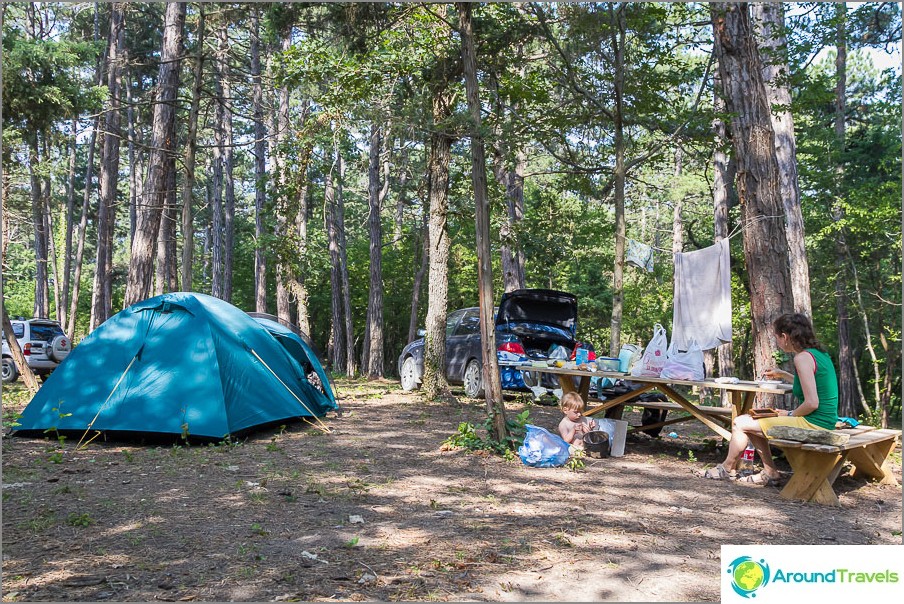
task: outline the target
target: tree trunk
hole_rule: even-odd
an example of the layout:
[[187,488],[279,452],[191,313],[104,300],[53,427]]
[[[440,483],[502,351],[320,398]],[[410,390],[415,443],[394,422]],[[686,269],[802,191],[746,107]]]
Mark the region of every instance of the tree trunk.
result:
[[12,325],[6,309],[4,300],[2,304],[2,323],[3,333],[7,334],[7,342],[13,361],[27,388],[34,397],[39,388],[36,377],[31,369],[28,365],[18,341],[13,335]]
[[382,272],[382,243],[380,161],[382,148],[382,140],[380,128],[376,123],[371,125],[368,176],[368,192],[369,208],[368,225],[370,244],[370,294],[368,299],[367,322],[362,368],[366,373],[367,377],[373,379],[383,377],[384,371],[383,338],[383,295]]
[[225,104],[222,85],[223,75],[222,63],[225,50],[222,45],[218,48],[215,66],[216,79],[215,84],[215,106],[212,184],[213,194],[210,208],[212,237],[211,246],[212,255],[211,262],[211,295],[220,299],[224,299],[223,286],[223,269],[224,265],[223,254],[223,203],[224,181],[224,138]]
[[[713,122],[715,137],[713,196],[714,204],[714,241],[718,242],[728,237],[730,231],[729,224],[729,213],[735,199],[732,184],[734,180],[734,167],[725,149],[730,146],[726,123],[720,118]],[[718,372],[719,376],[730,377],[735,375],[732,341],[720,345],[717,349]],[[726,113],[721,81],[717,70],[714,76],[714,106],[716,115]],[[722,406],[731,406],[730,392],[722,390]]]
[[429,252],[430,248],[429,235],[429,208],[424,206],[423,217],[423,225],[421,229],[421,258],[418,269],[415,274],[412,289],[412,299],[408,333],[406,342],[411,342],[415,339],[417,331],[419,301],[423,278],[427,271],[429,264]]
[[786,234],[789,246],[790,271],[795,311],[812,316],[809,273],[804,234],[804,226],[800,202],[793,117],[791,111],[791,96],[788,83],[789,73],[787,55],[787,44],[784,32],[784,9],[782,3],[758,2],[751,4],[751,16],[757,41],[763,57],[763,76],[770,105],[773,129],[775,133],[776,154],[780,175],[780,189],[785,215]]
[[832,211],[834,220],[842,224],[837,232],[835,246],[835,290],[837,321],[838,355],[839,413],[846,416],[856,417],[858,413],[856,377],[853,366],[855,362],[852,351],[847,275],[847,256],[846,229],[843,224],[845,216],[843,201],[845,197],[844,182],[846,87],[846,59],[847,55],[846,32],[846,4],[835,4],[837,22],[836,39],[837,50],[835,64],[836,72],[835,119],[834,127],[836,147],[835,190],[836,203]]
[[228,302],[232,301],[233,285],[235,222],[234,146],[231,72],[229,62],[227,25],[224,21],[223,27],[219,31],[221,48],[223,48],[220,65],[221,69],[221,81],[223,97],[223,149],[222,153],[224,213],[223,218],[223,265],[222,275],[223,283],[222,287],[223,299]]
[[354,351],[354,333],[348,265],[346,232],[344,220],[344,195],[343,188],[346,166],[340,151],[337,147],[338,167],[338,176],[336,212],[336,228],[338,236],[339,246],[340,277],[342,291],[343,313],[345,321],[346,353],[347,358],[346,365],[346,374],[352,378],[358,374]]
[[626,166],[625,162],[626,148],[624,132],[624,97],[625,59],[624,55],[625,37],[624,6],[613,9],[609,4],[610,17],[613,25],[611,43],[615,64],[615,71],[613,75],[614,97],[614,115],[613,132],[615,147],[614,194],[615,200],[615,253],[613,279],[613,295],[609,357],[617,357],[621,346],[621,336],[624,300],[623,296],[626,235],[625,206],[625,192]]
[[71,123],[72,137],[70,150],[67,189],[66,213],[65,224],[65,235],[63,257],[61,297],[58,319],[63,329],[67,329],[69,318],[68,312],[70,296],[72,261],[72,251],[74,231],[75,205],[75,174],[77,167],[77,136],[78,120],[74,116]]
[[345,340],[343,336],[342,293],[340,270],[339,237],[337,223],[337,202],[333,174],[338,165],[338,148],[332,151],[334,160],[325,177],[324,189],[325,213],[330,261],[331,307],[331,332],[328,349],[328,357],[334,372],[341,373],[345,371]]
[[754,345],[754,371],[758,375],[775,365],[772,354],[777,349],[771,324],[782,314],[793,311],[793,296],[791,288],[786,239],[780,190],[780,177],[776,156],[770,109],[762,76],[762,67],[750,26],[748,4],[712,3],[710,7],[716,44],[719,48],[719,68],[728,110],[732,115],[731,129],[735,154],[738,162],[737,185],[740,201],[744,209],[744,254],[750,282],[752,330]]
[[176,249],[176,174],[175,157],[168,157],[166,200],[162,215],[157,247],[156,278],[156,286],[155,291],[157,295],[178,290],[177,271],[175,259]]
[[[129,242],[133,240],[137,219],[137,200],[140,193],[140,168],[137,157],[136,146],[135,110],[132,95],[131,79],[127,74],[125,87],[127,106],[126,112],[128,141],[127,146],[127,154],[129,165]],[[126,67],[128,71],[128,56],[124,48],[124,58]]]
[[28,133],[30,151],[28,167],[31,187],[32,223],[34,235],[34,253],[36,265],[35,284],[35,295],[33,309],[33,317],[48,318],[48,309],[49,303],[47,270],[48,250],[47,239],[48,235],[46,231],[43,211],[44,201],[41,179],[39,175],[40,154],[38,148],[37,132]]
[[487,191],[485,149],[481,133],[481,109],[477,77],[476,54],[472,22],[472,3],[458,2],[459,22],[462,45],[462,57],[467,99],[471,120],[470,127],[472,167],[472,184],[475,201],[476,242],[478,265],[478,292],[482,356],[483,360],[483,380],[488,417],[493,425],[495,441],[504,443],[508,434],[496,348],[493,291],[492,256],[490,241],[490,211]]
[[[298,252],[303,264],[308,254],[308,196],[309,186],[307,174],[307,169],[310,153],[307,153],[299,169],[299,184],[298,211],[296,217],[296,230],[298,238]],[[296,305],[297,325],[301,331],[307,335],[311,334],[310,316],[308,304],[308,294],[305,282],[304,268],[303,268],[294,285],[294,293],[296,297]]]
[[[280,319],[288,322],[291,321],[288,288],[288,283],[295,279],[289,258],[289,251],[286,243],[290,213],[288,194],[288,174],[289,170],[288,151],[289,109],[290,96],[288,86],[284,85],[274,91],[276,98],[272,111],[272,118],[275,132],[276,148],[271,154],[274,168],[273,172],[277,185],[273,196],[276,208],[275,214],[276,224],[274,231],[274,239],[278,242],[276,258],[277,269],[276,280],[276,294],[277,314]],[[282,51],[286,52],[291,46],[290,34],[287,32],[282,40]],[[339,204],[342,204],[340,192]]]
[[267,313],[266,277],[266,256],[264,252],[264,216],[266,197],[266,173],[267,133],[263,117],[263,90],[261,80],[260,41],[260,9],[256,4],[252,9],[252,30],[250,43],[254,132],[255,217],[255,260],[254,264],[255,286],[255,308],[257,312]]
[[500,261],[503,279],[503,291],[508,292],[524,288],[525,284],[524,266],[525,262],[524,254],[519,242],[518,234],[524,214],[524,175],[526,160],[524,152],[520,150],[516,151],[513,169],[507,170],[503,149],[498,149],[495,158],[494,174],[496,179],[506,190],[506,200],[507,218],[500,228]]
[[404,210],[408,202],[409,162],[408,150],[406,144],[399,144],[400,148],[398,162],[398,195],[396,201],[394,217],[393,247],[397,250],[401,249],[403,234]]
[[[673,255],[678,254],[683,252],[684,248],[683,193],[679,187],[674,190],[675,194],[673,201],[672,251]],[[675,150],[674,163],[674,175],[676,182],[680,179],[683,169],[682,164],[683,160],[681,148]]]
[[[42,206],[44,229],[46,236],[48,256],[48,277],[53,289],[53,306],[56,319],[60,320],[60,295],[59,288],[61,282],[58,267],[53,216],[51,206],[52,201],[51,196],[52,186],[50,173],[45,171],[42,201]],[[50,158],[50,150],[46,134],[42,139],[42,153],[44,157]],[[50,307],[48,301],[48,313]]]
[[186,2],[173,2],[166,5],[163,41],[158,81],[158,89],[154,105],[152,142],[147,177],[138,210],[135,237],[133,241],[124,304],[129,306],[148,297],[153,276],[153,252],[161,221],[161,208],[165,205],[166,157],[173,152],[174,142],[169,134],[173,131],[182,47]]
[[198,7],[198,20],[197,41],[198,51],[194,61],[192,97],[188,118],[188,127],[186,136],[184,161],[185,171],[183,182],[181,224],[183,246],[182,251],[181,281],[183,291],[192,291],[193,283],[194,230],[193,217],[193,190],[195,183],[195,176],[198,118],[200,107],[200,100],[203,76],[203,66],[205,30],[206,20],[204,12],[204,4],[200,3]]
[[112,224],[115,220],[115,212],[119,171],[121,106],[121,77],[123,60],[124,18],[123,12],[125,7],[121,2],[112,5],[107,61],[107,85],[109,93],[109,105],[104,117],[104,132],[99,174],[99,191],[97,225],[97,241],[94,284],[92,294],[92,305],[90,331],[109,319],[112,313],[112,301],[108,299],[108,292],[112,292],[112,286],[107,287],[112,278]]
[[449,176],[452,139],[443,129],[443,123],[451,114],[450,106],[453,95],[443,88],[433,92],[433,125],[431,129],[430,148],[428,160],[428,180],[430,207],[429,230],[428,240],[430,245],[428,283],[428,306],[425,323],[424,370],[422,385],[426,398],[431,399],[449,395],[449,387],[445,376],[446,354],[445,342],[448,295],[448,261],[451,245],[447,227]]
[[90,209],[90,197],[93,172],[94,154],[99,123],[99,116],[94,122],[88,148],[87,162],[83,198],[76,247],[76,254],[74,260],[74,271],[72,281],[72,293],[69,300],[69,322],[66,328],[67,337],[71,340],[74,338],[81,280],[88,216]]

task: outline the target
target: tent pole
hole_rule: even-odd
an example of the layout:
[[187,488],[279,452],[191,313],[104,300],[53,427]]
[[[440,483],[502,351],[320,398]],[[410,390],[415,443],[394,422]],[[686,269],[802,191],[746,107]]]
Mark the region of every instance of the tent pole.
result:
[[313,412],[283,381],[267,364],[258,354],[254,349],[249,349],[252,354],[257,358],[292,395],[302,406],[305,410],[309,412],[314,419],[322,426],[322,432],[328,434],[330,430]]
[[[77,451],[85,437],[92,427],[94,423],[108,403],[110,399],[117,389],[135,361],[139,356],[143,347],[143,345],[133,357],[129,364],[120,377],[113,389],[100,408],[97,413],[88,425],[78,444],[75,446]],[[92,441],[89,440],[85,445],[85,447]],[[95,437],[91,439],[94,440]]]

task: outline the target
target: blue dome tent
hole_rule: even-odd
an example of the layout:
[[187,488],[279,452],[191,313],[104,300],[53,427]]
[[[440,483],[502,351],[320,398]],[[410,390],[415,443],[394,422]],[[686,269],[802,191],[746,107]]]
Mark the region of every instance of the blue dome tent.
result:
[[260,322],[227,302],[203,294],[180,292],[161,295],[133,305],[115,315],[84,339],[52,374],[24,410],[14,435],[42,435],[47,431],[96,433],[155,434],[221,439],[261,426],[298,418],[317,419],[338,408],[328,379],[322,380],[322,391],[314,387],[307,377],[312,369],[318,376],[328,376],[314,353],[292,352]]

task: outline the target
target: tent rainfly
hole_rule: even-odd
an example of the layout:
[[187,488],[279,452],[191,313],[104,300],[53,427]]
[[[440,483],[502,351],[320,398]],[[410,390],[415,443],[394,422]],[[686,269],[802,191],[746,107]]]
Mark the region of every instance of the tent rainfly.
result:
[[[66,360],[54,371],[23,412],[13,434],[26,436],[43,435],[49,431],[88,434],[158,434],[219,439],[236,435],[256,427],[297,418],[321,418],[330,410],[338,410],[328,377],[315,354],[301,338],[275,322],[253,318],[231,304],[204,294],[178,292],[161,295],[132,305],[105,322],[75,347]],[[321,391],[308,380],[313,371],[319,378]]]

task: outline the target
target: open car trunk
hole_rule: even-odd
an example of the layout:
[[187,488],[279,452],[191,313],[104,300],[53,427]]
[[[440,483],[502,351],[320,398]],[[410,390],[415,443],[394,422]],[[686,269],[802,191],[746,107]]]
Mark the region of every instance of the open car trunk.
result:
[[577,324],[577,298],[572,294],[555,290],[533,289],[522,289],[503,294],[495,320],[498,330],[514,334],[521,340],[529,357],[534,358],[546,358],[552,346],[556,344],[566,347],[569,351],[574,347]]

